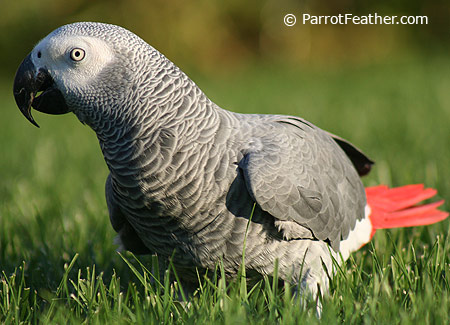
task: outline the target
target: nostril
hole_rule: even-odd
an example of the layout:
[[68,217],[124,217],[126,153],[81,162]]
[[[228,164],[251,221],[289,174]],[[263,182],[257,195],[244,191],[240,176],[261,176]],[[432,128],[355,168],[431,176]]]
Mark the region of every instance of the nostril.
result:
[[40,51],[38,51],[37,56],[39,58],[41,58],[42,54]]

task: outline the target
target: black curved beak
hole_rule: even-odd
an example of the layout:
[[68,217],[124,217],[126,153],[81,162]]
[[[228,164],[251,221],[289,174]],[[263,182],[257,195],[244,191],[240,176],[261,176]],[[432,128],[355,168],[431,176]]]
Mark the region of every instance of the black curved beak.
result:
[[31,54],[29,54],[22,62],[17,71],[14,82],[13,89],[15,99],[18,106],[23,115],[34,125],[39,127],[35,121],[31,114],[31,107],[41,112],[54,115],[67,113],[69,110],[62,94],[56,87],[52,78],[46,69],[40,69],[36,72],[36,68],[31,59]]

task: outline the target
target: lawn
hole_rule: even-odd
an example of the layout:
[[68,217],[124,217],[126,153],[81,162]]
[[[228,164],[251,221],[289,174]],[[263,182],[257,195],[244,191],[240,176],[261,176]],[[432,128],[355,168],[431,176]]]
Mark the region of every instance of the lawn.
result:
[[[180,303],[179,287],[166,281],[151,281],[152,257],[135,257],[126,251],[119,255],[113,242],[115,234],[110,224],[104,197],[104,187],[107,171],[94,133],[72,116],[48,116],[33,112],[41,128],[35,128],[22,117],[12,98],[12,80],[3,80],[0,89],[1,106],[0,133],[0,323],[38,322],[139,323],[282,323],[344,323],[385,324],[450,323],[450,271],[449,220],[427,227],[377,232],[372,242],[351,257],[332,281],[330,294],[323,299],[322,317],[318,320],[312,302],[293,298],[288,287],[279,287],[271,279],[262,279],[253,287],[241,281],[226,284],[221,280],[206,281],[200,274],[199,289],[187,305]],[[219,106],[235,111],[250,113],[281,113],[301,116],[321,127],[353,142],[376,162],[373,172],[363,180],[366,186],[382,183],[394,186],[422,182],[439,190],[438,197],[448,201],[443,208],[449,211],[450,203],[450,58],[437,55],[427,55],[357,67],[351,66],[327,69],[258,65],[224,77],[198,76],[193,78]]]

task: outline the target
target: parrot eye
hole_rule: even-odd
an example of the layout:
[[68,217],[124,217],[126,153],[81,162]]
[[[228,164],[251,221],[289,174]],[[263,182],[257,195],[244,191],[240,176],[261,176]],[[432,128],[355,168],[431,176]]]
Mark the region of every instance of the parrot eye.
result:
[[70,54],[70,58],[74,61],[80,61],[84,59],[85,55],[85,51],[83,49],[79,48],[75,48],[71,50]]

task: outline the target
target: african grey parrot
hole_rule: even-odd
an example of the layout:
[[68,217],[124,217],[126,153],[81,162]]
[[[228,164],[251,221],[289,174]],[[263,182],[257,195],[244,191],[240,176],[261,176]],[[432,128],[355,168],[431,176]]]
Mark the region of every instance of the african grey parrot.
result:
[[81,122],[90,126],[96,133],[110,173],[106,181],[106,198],[111,222],[124,249],[140,254],[156,254],[167,259],[173,256],[173,262],[187,282],[196,269],[213,269],[218,261],[222,261],[226,275],[233,278],[241,266],[245,240],[245,266],[248,274],[272,275],[277,259],[279,277],[316,293],[319,286],[326,291],[333,258],[341,261],[369,241],[377,228],[429,224],[446,218],[448,214],[436,209],[443,201],[411,208],[415,204],[434,195],[437,191],[413,185],[392,189],[382,186],[364,189],[359,177],[369,172],[373,162],[347,141],[322,130],[311,123],[294,116],[243,114],[232,113],[217,106],[188,77],[163,55],[134,34],[121,27],[99,23],[83,22],[62,26],[51,33],[37,44],[18,69],[14,83],[14,95],[19,108],[29,121],[37,126],[30,112],[31,108],[50,114],[74,113]]

